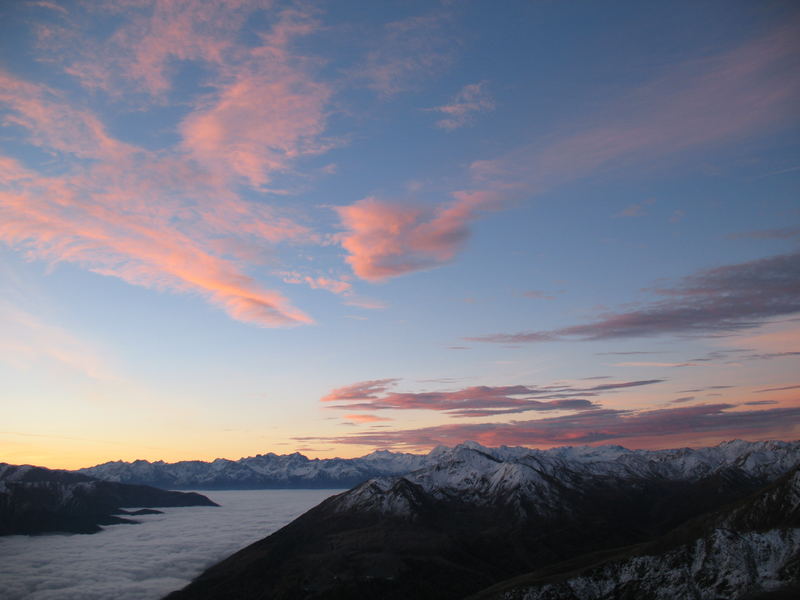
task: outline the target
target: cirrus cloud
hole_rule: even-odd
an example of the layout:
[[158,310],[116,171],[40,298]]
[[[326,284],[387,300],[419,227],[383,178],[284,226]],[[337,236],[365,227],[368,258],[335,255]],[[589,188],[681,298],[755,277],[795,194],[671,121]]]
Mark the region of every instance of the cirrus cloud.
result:
[[495,107],[494,101],[486,88],[488,83],[486,81],[464,86],[448,104],[428,109],[446,116],[435,123],[437,127],[450,131],[466,126],[473,122],[475,113],[492,111]]
[[[81,84],[102,89],[112,97],[128,94],[133,80],[154,96],[168,92],[172,59],[197,61],[209,72],[214,90],[192,99],[177,128],[182,138],[173,145],[155,150],[120,141],[109,132],[100,116],[72,101],[65,92],[0,71],[0,108],[4,108],[3,121],[21,146],[32,146],[55,158],[52,165],[32,167],[5,156],[0,159],[0,239],[32,259],[75,263],[98,273],[118,277],[131,284],[202,296],[237,320],[268,327],[312,323],[312,318],[248,273],[254,266],[272,260],[277,242],[315,242],[313,232],[273,206],[241,195],[241,185],[263,192],[276,173],[286,172],[300,157],[325,151],[330,145],[322,139],[330,88],[313,77],[314,62],[291,51],[292,41],[315,30],[314,18],[297,9],[274,13],[271,27],[250,44],[243,43],[240,30],[253,11],[269,7],[262,2],[243,2],[232,5],[188,1],[177,3],[155,1],[134,5],[80,6],[59,34],[68,39],[90,23],[95,9],[125,16],[94,56],[96,69],[87,72],[112,74],[93,82],[81,77]],[[314,284],[331,289],[334,281],[317,279]],[[89,35],[87,46],[100,42]]]

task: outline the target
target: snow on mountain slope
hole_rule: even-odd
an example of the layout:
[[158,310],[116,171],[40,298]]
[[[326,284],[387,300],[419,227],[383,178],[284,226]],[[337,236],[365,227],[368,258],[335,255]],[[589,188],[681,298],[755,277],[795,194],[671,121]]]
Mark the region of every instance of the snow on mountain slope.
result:
[[420,468],[427,460],[427,456],[380,451],[355,459],[310,459],[301,454],[278,455],[271,453],[244,458],[234,461],[220,458],[211,462],[197,461],[185,461],[170,463],[139,460],[132,462],[114,461],[76,471],[108,481],[143,484],[170,488],[189,489],[244,488],[298,488],[349,487],[372,477],[387,475],[397,475]]
[[[540,514],[560,510],[566,492],[579,496],[590,482],[592,486],[601,485],[603,481],[690,482],[711,479],[716,475],[729,479],[742,478],[764,483],[774,480],[800,462],[800,442],[751,442],[735,441],[708,448],[652,451],[630,450],[617,446],[558,448],[546,451],[521,448],[487,448],[471,442],[448,448],[439,447],[429,454],[427,465],[401,477],[437,499],[451,499],[479,505],[503,504],[524,512],[523,504],[535,505],[535,511]],[[404,512],[408,503],[388,497],[396,493],[397,478],[381,478],[368,481],[350,492],[354,498],[341,501],[366,509],[368,496],[373,495],[376,510],[383,511],[397,504]]]
[[301,454],[278,455],[271,453],[236,460],[218,459],[211,462],[185,461],[174,463],[137,461],[129,462],[115,461],[77,471],[104,480],[184,489],[306,487],[349,487],[373,478],[408,474],[420,470],[412,479],[427,489],[470,493],[478,497],[491,488],[506,489],[528,486],[533,493],[543,477],[556,477],[568,484],[569,474],[623,477],[664,478],[672,480],[697,480],[733,466],[748,476],[767,481],[779,476],[800,461],[800,442],[748,442],[737,440],[707,448],[646,451],[626,449],[620,446],[566,447],[543,450],[515,447],[486,448],[474,442],[467,442],[451,448],[441,446],[424,455],[379,451],[354,459],[310,459]]
[[[168,597],[183,600],[338,598],[363,598],[455,600],[543,568],[575,558],[645,544],[696,518],[748,497],[783,472],[783,466],[800,462],[798,443],[733,443],[708,449],[643,452],[616,447],[556,449],[545,451],[516,448],[487,448],[471,442],[451,448],[435,448],[421,468],[400,476],[375,477],[321,503],[279,531],[243,549],[202,573],[192,584]],[[782,563],[781,544],[770,539],[746,542],[762,545],[771,565]],[[616,594],[603,598],[640,598],[635,595]],[[734,551],[749,560],[745,547],[737,547]],[[746,530],[762,534],[761,523]],[[772,576],[765,571],[755,576],[762,579]],[[773,515],[772,503],[762,513]]]
[[557,573],[541,577],[533,584],[499,585],[500,590],[478,595],[481,599],[524,600],[599,600],[610,598],[639,598],[651,600],[671,600],[676,598],[728,599],[733,600],[771,591],[794,589],[800,584],[800,470],[795,469],[775,485],[732,508],[728,508],[685,525],[664,538],[619,558],[613,558],[580,570],[564,578]]

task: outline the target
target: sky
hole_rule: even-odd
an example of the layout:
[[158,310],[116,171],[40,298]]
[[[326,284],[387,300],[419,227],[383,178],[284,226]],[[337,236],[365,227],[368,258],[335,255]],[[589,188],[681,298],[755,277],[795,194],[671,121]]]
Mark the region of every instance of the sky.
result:
[[0,460],[62,468],[83,467],[111,460],[236,458],[268,452],[351,457],[382,449],[417,452],[464,441],[536,447],[594,444],[647,448],[711,445],[727,439],[800,438],[800,7],[790,1],[432,1],[110,0],[106,2],[11,0],[0,9]]

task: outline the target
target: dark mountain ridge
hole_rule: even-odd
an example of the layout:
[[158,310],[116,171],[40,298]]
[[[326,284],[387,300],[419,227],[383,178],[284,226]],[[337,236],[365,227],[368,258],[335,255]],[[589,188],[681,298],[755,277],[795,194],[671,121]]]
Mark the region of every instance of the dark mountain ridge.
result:
[[81,474],[26,465],[18,466],[0,463],[0,535],[45,533],[52,532],[93,533],[101,530],[101,525],[137,522],[119,515],[135,516],[133,512],[125,511],[125,507],[143,508],[197,506],[218,506],[202,494],[161,490],[147,486],[125,484],[103,481]]

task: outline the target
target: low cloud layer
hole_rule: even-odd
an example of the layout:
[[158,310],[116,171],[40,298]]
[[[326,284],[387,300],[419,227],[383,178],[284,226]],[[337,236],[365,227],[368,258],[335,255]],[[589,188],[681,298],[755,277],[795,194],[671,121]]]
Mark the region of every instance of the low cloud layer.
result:
[[137,517],[141,524],[111,526],[96,535],[9,536],[0,538],[0,596],[6,600],[109,600],[157,600],[186,585],[203,570],[224,557],[273,532],[332,494],[331,490],[272,490],[268,491],[218,491],[206,493],[222,506],[161,509],[166,514]]
[[552,330],[493,334],[467,338],[471,341],[499,343],[527,343],[566,340],[582,340],[586,341],[653,336],[664,334],[714,334],[734,332],[760,325],[767,319],[789,315],[800,312],[800,253],[792,253],[702,271],[684,278],[676,287],[656,290],[664,299],[631,311],[606,314],[594,322]]
[[[656,384],[664,381],[659,379],[609,383],[586,387],[563,385],[537,386],[516,385],[506,386],[473,386],[453,391],[411,392],[395,392],[389,390],[400,381],[396,379],[381,379],[356,383],[333,390],[321,399],[329,408],[360,411],[388,410],[429,410],[442,412],[459,417],[483,417],[532,411],[582,411],[600,409],[599,405],[580,396],[591,397],[616,390]],[[361,416],[361,422],[367,421]]]

